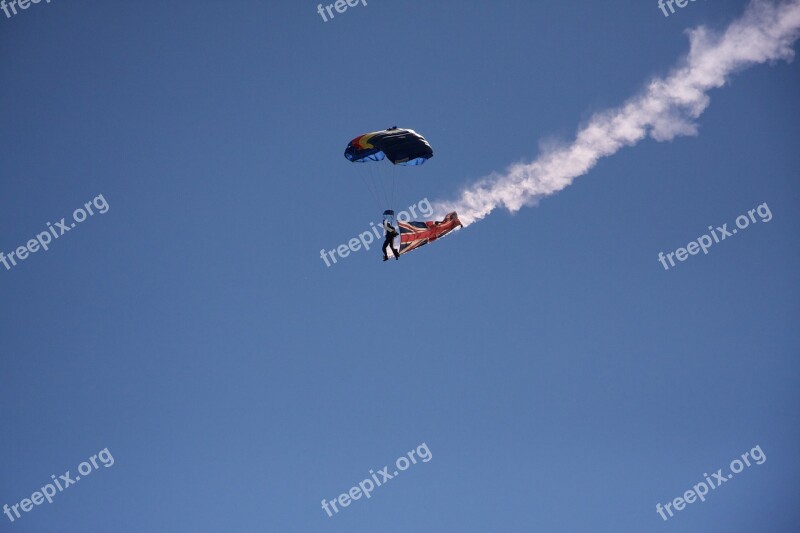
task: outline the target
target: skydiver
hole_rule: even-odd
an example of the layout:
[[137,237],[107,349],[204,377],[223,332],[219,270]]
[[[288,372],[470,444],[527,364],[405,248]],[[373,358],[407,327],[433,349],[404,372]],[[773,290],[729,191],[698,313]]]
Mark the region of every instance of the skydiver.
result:
[[388,219],[383,220],[383,225],[385,232],[385,241],[382,248],[383,254],[383,260],[388,261],[387,248],[390,247],[394,255],[396,260],[400,260],[399,259],[400,254],[394,246],[393,242],[395,238],[399,234],[397,230],[391,223]]

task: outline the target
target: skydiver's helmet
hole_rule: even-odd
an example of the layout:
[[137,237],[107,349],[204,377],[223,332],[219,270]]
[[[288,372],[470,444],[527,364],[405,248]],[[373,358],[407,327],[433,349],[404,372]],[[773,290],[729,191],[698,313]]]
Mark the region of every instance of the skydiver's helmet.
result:
[[383,213],[383,221],[388,223],[393,226],[394,222],[395,214],[393,210],[385,210]]

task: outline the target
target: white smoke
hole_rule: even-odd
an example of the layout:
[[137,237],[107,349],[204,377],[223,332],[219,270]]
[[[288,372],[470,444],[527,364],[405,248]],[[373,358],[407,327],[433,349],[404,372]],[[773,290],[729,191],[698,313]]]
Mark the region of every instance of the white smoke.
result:
[[539,199],[564,189],[577,177],[587,173],[601,158],[612,155],[625,146],[633,146],[648,135],[657,141],[670,140],[679,135],[697,135],[697,126],[694,121],[709,105],[708,92],[725,84],[729,75],[753,65],[783,59],[789,61],[795,56],[792,47],[800,32],[800,0],[772,2],[764,0],[754,0],[742,16],[721,33],[715,33],[702,26],[688,32],[691,47],[688,54],[667,77],[653,79],[641,93],[631,98],[620,107],[596,114],[578,132],[572,144],[547,151],[531,162],[514,164],[502,174],[495,173],[466,188],[457,200],[436,203],[438,215],[457,210],[461,222],[466,226],[483,218],[501,205],[513,213],[525,206],[535,205]]

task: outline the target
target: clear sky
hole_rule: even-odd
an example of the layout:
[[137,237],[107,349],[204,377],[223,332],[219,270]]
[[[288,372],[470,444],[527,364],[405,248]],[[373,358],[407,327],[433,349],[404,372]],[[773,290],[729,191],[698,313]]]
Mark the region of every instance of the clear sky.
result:
[[[698,120],[699,134],[659,143],[649,138],[606,159],[562,191],[512,215],[500,208],[483,220],[388,264],[377,249],[356,252],[327,268],[319,255],[366,231],[386,207],[402,210],[422,199],[449,200],[480,177],[537,157],[542,146],[569,141],[594,113],[619,105],[680,62],[689,49],[685,30],[702,24],[721,30],[744,12],[745,0],[697,0],[666,18],[655,1],[467,0],[369,0],[325,22],[312,1],[144,1],[52,0],[0,19],[0,244],[5,256],[94,199],[95,214],[8,270],[0,264],[0,505],[13,506],[107,447],[114,460],[13,521],[0,514],[0,532],[258,531],[291,532],[796,532],[800,471],[799,306],[800,70],[796,61],[756,66],[735,75]],[[427,137],[436,154],[424,167],[399,170],[394,206],[376,206],[357,171],[341,154],[351,137],[394,125],[413,128]],[[322,506],[424,442],[431,456],[329,518]],[[772,215],[666,271],[657,258],[766,203]],[[665,521],[655,511],[758,445],[766,457]]]

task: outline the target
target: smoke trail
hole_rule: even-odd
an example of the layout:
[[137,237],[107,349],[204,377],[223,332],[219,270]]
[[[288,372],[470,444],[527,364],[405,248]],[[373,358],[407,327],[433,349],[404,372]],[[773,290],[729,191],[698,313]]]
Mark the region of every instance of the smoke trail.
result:
[[571,144],[545,152],[532,162],[513,164],[502,174],[494,173],[463,190],[457,200],[437,203],[437,214],[456,211],[465,226],[483,218],[500,205],[514,213],[524,206],[535,205],[539,199],[564,189],[577,177],[587,173],[601,158],[612,155],[625,146],[633,146],[648,135],[657,141],[670,140],[679,135],[697,135],[697,127],[694,121],[709,105],[708,91],[723,86],[729,75],[753,65],[781,59],[791,60],[794,55],[792,44],[800,34],[800,0],[773,2],[754,0],[740,19],[734,21],[722,34],[716,34],[701,26],[688,32],[691,46],[688,54],[667,77],[653,79],[644,91],[628,100],[621,107],[595,114],[579,132]]

